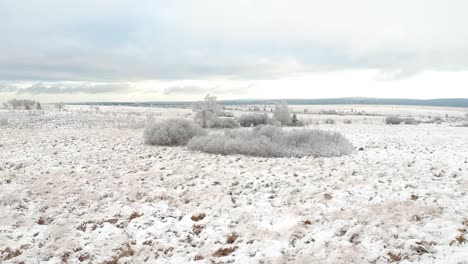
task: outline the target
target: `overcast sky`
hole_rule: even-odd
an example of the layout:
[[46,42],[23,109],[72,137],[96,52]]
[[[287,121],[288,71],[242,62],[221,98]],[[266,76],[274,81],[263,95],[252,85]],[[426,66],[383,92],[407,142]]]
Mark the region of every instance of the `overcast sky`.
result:
[[263,98],[315,98],[348,97],[436,98],[468,97],[468,0],[399,0],[387,1],[379,0],[329,1],[307,0],[255,0],[143,1],[91,0],[77,1],[49,0],[12,1],[0,0],[0,99],[25,98],[37,99],[45,102],[64,101],[131,101],[194,100],[203,98],[207,92],[216,95],[221,99]]

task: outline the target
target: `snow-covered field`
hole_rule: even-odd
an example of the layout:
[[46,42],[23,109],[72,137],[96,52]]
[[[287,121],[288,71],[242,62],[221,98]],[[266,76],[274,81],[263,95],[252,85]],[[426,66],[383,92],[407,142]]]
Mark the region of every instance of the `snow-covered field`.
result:
[[[353,116],[353,124],[326,125],[317,121],[314,127],[342,132],[357,147],[351,155],[332,158],[259,158],[240,156],[221,156],[193,152],[181,147],[162,147],[143,145],[142,130],[146,116],[150,113],[159,118],[192,116],[189,109],[120,107],[100,107],[98,112],[86,106],[67,106],[68,111],[59,112],[50,108],[36,114],[25,111],[0,110],[0,263],[321,263],[468,263],[468,127],[453,127],[451,123],[410,125],[384,125],[382,116]],[[433,115],[463,117],[465,109],[426,108],[422,111],[415,108],[414,117],[427,110]],[[385,110],[375,107],[365,111],[378,113]],[[306,115],[321,121],[324,116]]]

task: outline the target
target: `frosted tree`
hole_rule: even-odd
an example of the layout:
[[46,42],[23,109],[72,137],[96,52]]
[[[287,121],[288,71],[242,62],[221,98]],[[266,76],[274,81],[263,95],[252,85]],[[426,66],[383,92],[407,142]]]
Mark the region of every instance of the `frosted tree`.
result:
[[276,104],[273,114],[273,119],[281,123],[282,126],[287,125],[291,123],[291,114],[289,109],[287,103],[283,101],[281,104]]
[[63,102],[58,102],[56,103],[55,104],[55,108],[56,108],[60,111],[62,111],[64,109],[65,105]]
[[220,115],[221,109],[216,97],[208,94],[203,101],[195,102],[193,105],[193,110],[195,113],[195,121],[204,128],[208,128],[213,126],[218,120]]

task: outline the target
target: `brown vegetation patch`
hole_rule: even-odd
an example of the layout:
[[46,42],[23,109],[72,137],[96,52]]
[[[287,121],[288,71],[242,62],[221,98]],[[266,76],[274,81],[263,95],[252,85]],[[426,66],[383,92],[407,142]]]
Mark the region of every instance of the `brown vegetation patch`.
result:
[[459,236],[455,238],[458,243],[458,244],[462,244],[467,243],[467,239],[465,238],[464,234],[460,234]]
[[87,253],[84,254],[79,256],[78,260],[81,262],[83,262],[90,259],[90,255]]
[[45,225],[46,223],[45,219],[42,217],[40,217],[37,222],[38,225]]
[[233,234],[229,234],[227,238],[227,241],[225,241],[229,244],[233,244],[236,241],[239,236],[235,233],[231,233]]
[[191,220],[197,222],[203,220],[206,216],[206,214],[202,213],[198,214],[195,214],[191,216]]
[[199,235],[202,231],[204,227],[201,225],[199,225],[195,224],[194,226],[193,224],[192,231],[197,235]]
[[236,249],[237,251],[237,247],[231,247],[227,248],[221,248],[219,249],[214,253],[213,254],[214,257],[222,257],[227,256],[234,252]]
[[134,212],[130,215],[129,220],[129,221],[133,221],[131,220],[141,217],[142,215],[136,212]]
[[123,246],[118,250],[120,251],[118,255],[114,256],[110,261],[104,262],[107,264],[119,264],[119,261],[121,258],[133,256],[135,253],[135,252],[131,247],[129,244],[127,244]]
[[395,254],[391,252],[389,253],[388,254],[390,263],[391,262],[400,262],[402,259],[402,257],[400,253],[399,254]]

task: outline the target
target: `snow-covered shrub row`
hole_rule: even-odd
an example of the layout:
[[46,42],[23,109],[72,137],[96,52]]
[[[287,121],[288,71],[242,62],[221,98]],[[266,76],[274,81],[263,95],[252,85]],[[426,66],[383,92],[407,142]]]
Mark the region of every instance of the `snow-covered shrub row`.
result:
[[165,121],[156,121],[151,118],[147,122],[144,132],[144,143],[152,145],[171,146],[186,145],[192,137],[206,135],[206,133],[201,127],[201,126],[192,121],[187,120],[178,118],[163,120]]
[[415,125],[416,125],[422,122],[413,118],[402,118],[395,116],[390,116],[385,119],[385,123],[388,124],[396,125],[404,123],[404,124]]
[[196,150],[208,153],[225,155],[238,154],[251,156],[270,157],[302,157],[306,156],[323,157],[339,156],[349,154],[353,151],[353,145],[340,133],[317,130],[312,130],[302,129],[286,131],[274,126],[268,125],[257,127],[251,130],[242,129],[225,131],[224,134],[212,134],[204,136],[194,137],[188,144],[188,148],[192,150]]
[[424,123],[428,123],[431,124],[433,123],[440,124],[445,121],[439,116],[435,116],[437,117],[434,117],[427,121],[422,122]]
[[403,122],[405,123],[403,124],[416,125],[420,123],[421,122],[413,118],[405,118]]
[[269,123],[270,121],[270,119],[267,114],[254,113],[252,114],[247,114],[243,115],[238,118],[238,122],[239,122],[241,126],[246,127],[256,126],[261,125],[265,125]]

